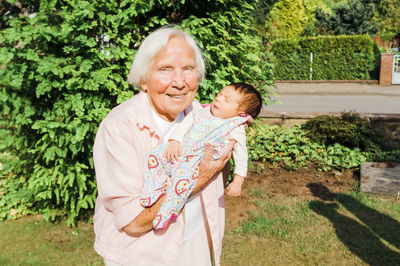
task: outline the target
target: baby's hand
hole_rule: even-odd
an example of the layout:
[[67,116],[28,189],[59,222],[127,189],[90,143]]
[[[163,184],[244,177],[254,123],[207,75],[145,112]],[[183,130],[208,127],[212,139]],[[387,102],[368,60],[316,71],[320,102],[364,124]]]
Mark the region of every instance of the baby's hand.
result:
[[252,126],[254,122],[254,121],[253,117],[249,115],[249,117],[247,121],[247,124],[245,125]]
[[173,163],[176,161],[178,161],[178,159],[181,154],[181,145],[178,141],[174,140],[170,139],[172,140],[169,140],[169,144],[167,148],[164,153],[164,157],[166,157],[167,158],[169,162]]
[[241,194],[241,188],[244,181],[244,177],[237,175],[236,176],[235,174],[234,179],[228,186],[226,190],[227,190],[227,195],[234,197],[240,196]]

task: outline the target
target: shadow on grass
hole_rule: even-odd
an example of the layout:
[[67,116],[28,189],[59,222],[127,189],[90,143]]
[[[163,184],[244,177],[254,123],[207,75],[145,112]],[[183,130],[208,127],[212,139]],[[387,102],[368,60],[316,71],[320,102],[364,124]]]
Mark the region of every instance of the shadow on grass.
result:
[[[380,237],[398,249],[400,246],[400,223],[394,219],[371,208],[363,204],[353,197],[343,194],[334,194],[327,188],[321,184],[312,183],[307,185],[311,192],[322,200],[330,200],[335,199],[336,203],[326,203],[322,201],[312,201],[309,203],[310,209],[316,213],[329,219],[334,226],[337,236],[346,246],[350,251],[366,263],[370,265],[400,265],[400,254],[386,246],[381,240]],[[348,217],[336,211],[339,207],[337,203],[343,205],[346,209],[354,214],[362,223]]]

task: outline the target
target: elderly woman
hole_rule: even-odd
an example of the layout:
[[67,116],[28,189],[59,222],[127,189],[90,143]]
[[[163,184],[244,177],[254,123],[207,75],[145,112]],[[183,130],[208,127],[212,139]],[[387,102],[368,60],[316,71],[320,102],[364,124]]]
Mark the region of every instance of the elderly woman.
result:
[[224,193],[221,171],[231,155],[233,142],[226,153],[218,160],[212,160],[213,149],[209,147],[199,166],[200,173],[197,185],[185,207],[176,220],[165,230],[152,230],[152,222],[164,199],[162,196],[152,207],[143,208],[139,202],[144,180],[144,167],[148,153],[155,146],[167,139],[174,125],[181,122],[183,118],[191,109],[198,85],[204,79],[205,67],[201,53],[196,43],[190,35],[180,30],[170,27],[160,29],[148,36],[142,44],[134,60],[127,80],[135,86],[142,88],[140,93],[111,110],[99,127],[94,146],[94,159],[98,189],[98,194],[93,221],[96,237],[94,248],[103,258],[106,265],[206,265],[219,264],[224,230]]

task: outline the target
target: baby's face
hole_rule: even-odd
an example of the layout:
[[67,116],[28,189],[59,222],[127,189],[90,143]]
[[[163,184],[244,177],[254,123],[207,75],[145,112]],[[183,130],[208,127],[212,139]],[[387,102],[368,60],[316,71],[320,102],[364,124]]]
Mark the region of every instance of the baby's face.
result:
[[230,118],[237,116],[240,112],[238,108],[241,97],[240,93],[234,89],[235,88],[231,86],[227,86],[222,89],[216,97],[213,102],[211,106],[211,111],[214,116],[225,119]]

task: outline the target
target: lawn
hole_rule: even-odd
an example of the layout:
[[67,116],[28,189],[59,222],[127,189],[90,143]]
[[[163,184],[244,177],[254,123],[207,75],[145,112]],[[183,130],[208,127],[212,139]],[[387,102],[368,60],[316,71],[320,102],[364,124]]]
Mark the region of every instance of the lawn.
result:
[[93,243],[94,235],[92,225],[87,223],[79,223],[78,227],[72,228],[67,226],[65,222],[61,222],[56,224],[44,221],[41,216],[32,216],[13,221],[6,221],[0,222],[0,234],[1,238],[0,245],[0,265],[98,265],[103,265],[100,257],[93,251]]
[[226,231],[222,259],[222,265],[344,265],[400,265],[400,201],[393,198],[380,198],[373,196],[367,196],[358,193],[338,194],[333,201],[328,202],[319,200],[301,201],[292,197],[265,199],[262,193],[257,191],[253,195],[253,203],[257,207],[248,212],[248,218],[235,228]]
[[[335,194],[333,200],[305,200],[290,196],[270,198],[262,189],[256,189],[249,196],[249,202],[253,206],[246,211],[247,217],[234,227],[227,226],[222,257],[222,265],[383,265],[400,265],[400,201],[395,197],[379,197],[355,192]],[[94,233],[91,224],[81,223],[75,228],[67,227],[64,222],[55,224],[43,221],[40,215],[12,221],[4,221],[0,223],[0,251],[0,265],[102,265],[102,259],[92,250]]]

